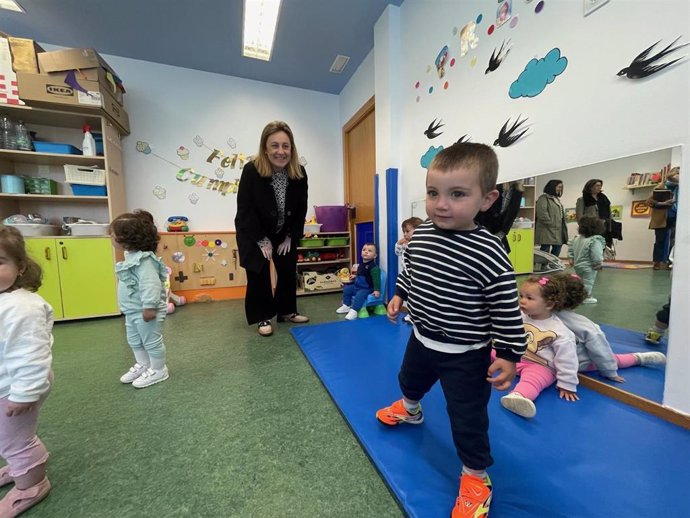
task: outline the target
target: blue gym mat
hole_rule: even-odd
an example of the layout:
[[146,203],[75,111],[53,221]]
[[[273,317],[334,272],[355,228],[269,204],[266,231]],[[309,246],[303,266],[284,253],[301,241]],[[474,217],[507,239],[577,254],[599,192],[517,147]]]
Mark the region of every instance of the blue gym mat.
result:
[[[558,399],[556,390],[547,390],[536,400],[537,414],[532,420],[522,419],[499,406],[501,393],[494,391],[489,405],[492,452],[496,463],[489,471],[495,488],[490,518],[510,518],[690,516],[690,499],[686,486],[690,476],[687,454],[690,450],[690,432],[631,407],[581,387],[578,392],[582,400],[573,403]],[[454,449],[443,396],[438,383],[423,400],[425,422],[419,426],[385,427],[376,421],[375,410],[400,398],[397,375],[411,327],[404,323],[392,324],[383,316],[365,319],[291,328],[291,332],[308,360],[407,515],[420,518],[448,518],[456,497],[461,466]]]
[[[617,383],[602,377],[595,371],[584,374],[607,384],[658,403],[662,403],[665,378],[665,366],[647,366],[645,367],[634,367],[619,370],[619,375],[626,379],[625,383]],[[643,333],[619,328],[604,324],[600,324],[614,352],[619,354],[652,351],[658,351],[666,354],[667,344],[666,338],[662,339],[659,346],[650,345],[645,342]]]

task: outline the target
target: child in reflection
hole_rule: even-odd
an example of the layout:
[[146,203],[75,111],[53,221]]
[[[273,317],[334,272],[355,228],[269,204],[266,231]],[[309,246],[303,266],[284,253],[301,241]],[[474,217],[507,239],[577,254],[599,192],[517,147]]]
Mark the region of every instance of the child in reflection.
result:
[[584,216],[579,220],[578,235],[568,242],[568,253],[570,260],[576,272],[582,280],[587,290],[588,296],[582,303],[597,303],[597,299],[591,296],[593,287],[598,271],[602,269],[604,258],[605,239],[601,235],[604,230],[604,222],[600,218],[592,216]]
[[357,319],[359,310],[363,307],[370,293],[379,298],[381,287],[381,273],[379,268],[375,261],[377,254],[377,247],[375,243],[364,243],[361,253],[362,263],[358,265],[356,273],[353,278],[353,282],[344,285],[343,292],[342,304],[335,312],[339,314],[346,314],[346,320],[352,320]]
[[416,228],[423,223],[422,219],[418,217],[412,217],[403,221],[401,225],[403,233],[403,237],[396,242],[395,247],[395,252],[396,256],[402,256],[408,245]]

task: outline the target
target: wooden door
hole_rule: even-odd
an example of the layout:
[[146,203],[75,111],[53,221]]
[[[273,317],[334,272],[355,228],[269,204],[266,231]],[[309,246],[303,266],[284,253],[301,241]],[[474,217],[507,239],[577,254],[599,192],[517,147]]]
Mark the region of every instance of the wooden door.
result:
[[[354,217],[350,218],[350,231],[354,231],[357,223],[374,222],[375,203],[374,178],[376,171],[375,114],[375,105],[373,96],[350,120],[343,128],[344,162],[345,202],[356,208]],[[359,257],[359,250],[352,250],[353,257]],[[356,238],[350,242],[357,242]]]

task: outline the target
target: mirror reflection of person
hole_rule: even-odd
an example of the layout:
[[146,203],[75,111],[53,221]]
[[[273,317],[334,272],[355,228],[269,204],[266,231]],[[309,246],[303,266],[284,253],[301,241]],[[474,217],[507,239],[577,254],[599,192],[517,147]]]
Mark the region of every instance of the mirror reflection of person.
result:
[[[296,271],[297,255],[296,246],[303,235],[304,223],[307,210],[307,177],[305,169],[300,165],[292,131],[285,121],[273,121],[263,129],[258,152],[254,160],[245,165],[242,172],[237,197],[236,234],[241,266],[246,269],[247,283],[245,302],[246,317],[249,324],[258,324],[258,331],[261,336],[270,336],[273,332],[270,319],[277,314],[279,322],[305,323],[310,319],[296,311]],[[274,293],[271,286],[270,264],[273,260],[277,276],[277,282]]]
[[507,1],[502,4],[498,10],[497,25],[501,25],[510,18],[510,14],[511,8],[510,3],[511,2]]
[[536,206],[535,244],[541,245],[540,250],[544,252],[550,253],[558,257],[564,244],[568,243],[568,233],[565,212],[560,200],[563,193],[563,181],[554,179],[548,182],[543,189],[543,194],[537,199]]
[[607,247],[612,248],[613,240],[611,213],[611,203],[607,196],[602,192],[603,186],[603,181],[599,179],[591,179],[585,185],[582,192],[582,197],[578,198],[576,202],[576,216],[578,223],[584,216],[597,217],[604,221],[604,230],[603,235]]
[[[646,201],[647,205],[651,207],[651,214],[649,228],[655,230],[655,242],[653,248],[653,270],[669,269],[669,255],[675,236],[675,229],[677,213],[677,207],[679,176],[679,167],[671,169],[670,164],[663,169],[661,174],[667,173],[666,180],[658,184],[650,194]],[[657,199],[659,192],[670,191],[668,199],[664,200]]]

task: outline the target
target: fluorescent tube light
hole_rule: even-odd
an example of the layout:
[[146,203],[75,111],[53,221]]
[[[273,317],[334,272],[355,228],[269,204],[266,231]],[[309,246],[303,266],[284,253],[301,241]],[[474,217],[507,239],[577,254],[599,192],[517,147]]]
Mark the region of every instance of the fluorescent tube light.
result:
[[258,59],[266,61],[270,61],[271,57],[281,0],[244,0],[243,48],[243,55],[247,57]]
[[25,11],[17,1],[13,0],[0,0],[0,9],[4,9],[21,13],[25,13]]

